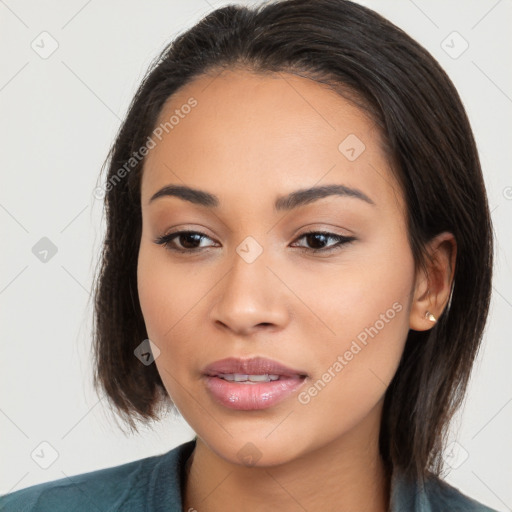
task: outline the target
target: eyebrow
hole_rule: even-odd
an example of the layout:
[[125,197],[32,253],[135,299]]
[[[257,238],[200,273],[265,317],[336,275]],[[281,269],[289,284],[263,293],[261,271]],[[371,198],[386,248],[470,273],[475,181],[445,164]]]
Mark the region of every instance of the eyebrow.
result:
[[[369,197],[360,190],[342,185],[335,184],[297,190],[284,196],[279,196],[276,200],[274,206],[275,210],[280,211],[288,211],[332,195],[355,198],[359,199],[371,205],[376,205]],[[210,208],[217,208],[220,204],[219,198],[215,195],[208,192],[187,186],[181,185],[167,185],[155,193],[150,199],[148,204],[159,198],[169,196],[176,197],[194,204]]]

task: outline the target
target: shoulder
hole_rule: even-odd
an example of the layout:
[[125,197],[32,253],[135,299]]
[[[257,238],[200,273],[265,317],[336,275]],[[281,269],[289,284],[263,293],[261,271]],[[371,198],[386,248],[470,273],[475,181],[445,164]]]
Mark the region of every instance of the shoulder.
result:
[[408,479],[400,472],[393,473],[392,482],[391,508],[392,512],[488,512],[498,512],[490,508],[466,495],[436,475],[430,475],[421,486],[418,482]]
[[136,493],[138,486],[146,480],[151,469],[158,461],[161,456],[147,458],[116,466],[72,476],[32,486],[0,497],[0,511],[15,512],[82,510],[107,510],[114,505],[123,503],[129,493]]
[[[161,455],[152,456],[120,465],[68,477],[28,487],[0,497],[0,512],[59,512],[72,510],[78,512],[96,510],[142,510],[148,508],[148,503],[155,499],[154,495],[162,475],[172,480],[175,484],[179,483],[179,475],[176,475],[184,453],[191,443],[185,443]],[[170,486],[169,492],[179,494],[179,490]]]
[[463,493],[440,478],[434,476],[429,479],[425,485],[425,491],[432,510],[449,510],[455,512],[496,512],[496,511],[473,499]]

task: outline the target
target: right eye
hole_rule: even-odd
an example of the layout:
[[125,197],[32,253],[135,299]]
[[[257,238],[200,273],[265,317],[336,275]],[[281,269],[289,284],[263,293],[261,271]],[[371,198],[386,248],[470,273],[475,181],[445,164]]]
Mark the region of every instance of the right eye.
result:
[[[196,245],[201,243],[201,241],[205,239],[210,239],[205,233],[194,231],[178,231],[157,238],[154,242],[159,245],[163,245],[166,249],[182,253],[187,253],[198,252],[202,249],[209,247],[213,245],[204,246]],[[175,245],[177,240],[181,246]]]

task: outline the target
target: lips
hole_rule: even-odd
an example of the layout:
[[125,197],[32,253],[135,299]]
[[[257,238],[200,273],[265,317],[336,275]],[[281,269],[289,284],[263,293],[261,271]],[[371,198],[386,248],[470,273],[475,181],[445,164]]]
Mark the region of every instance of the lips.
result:
[[307,375],[304,371],[289,368],[273,360],[259,357],[248,359],[228,358],[213,363],[207,366],[203,371],[204,374],[209,376],[232,375],[276,375],[279,377],[291,377],[296,376],[303,377]]
[[231,409],[244,410],[250,410],[267,409],[288,398],[302,386],[307,376],[304,371],[290,368],[270,359],[255,357],[257,358],[245,359],[229,358],[218,361],[207,366],[203,371],[206,387],[213,399],[218,403]]

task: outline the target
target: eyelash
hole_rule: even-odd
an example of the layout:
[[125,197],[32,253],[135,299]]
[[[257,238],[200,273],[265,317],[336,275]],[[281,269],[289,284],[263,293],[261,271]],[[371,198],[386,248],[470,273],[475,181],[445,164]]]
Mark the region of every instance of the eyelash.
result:
[[[299,240],[309,235],[320,235],[337,240],[336,244],[326,249],[322,248],[318,249],[303,247],[302,248],[305,252],[320,253],[330,253],[342,249],[344,246],[357,239],[354,237],[349,237],[324,231],[311,231],[301,234],[295,241]],[[161,245],[167,249],[179,253],[198,253],[203,248],[183,249],[171,246],[170,244],[174,239],[178,238],[182,235],[188,234],[199,235],[205,238],[210,238],[204,233],[196,231],[188,231],[179,231],[162,236],[154,240],[154,243]]]

